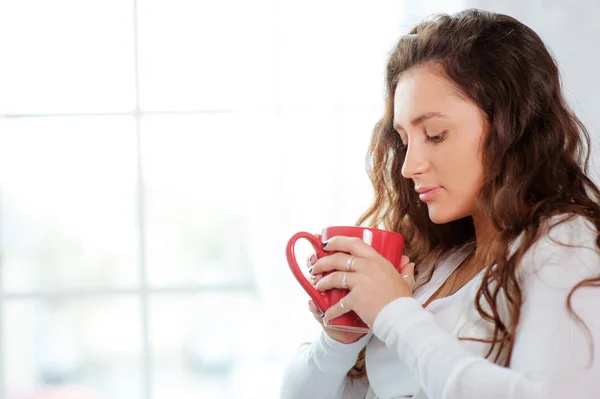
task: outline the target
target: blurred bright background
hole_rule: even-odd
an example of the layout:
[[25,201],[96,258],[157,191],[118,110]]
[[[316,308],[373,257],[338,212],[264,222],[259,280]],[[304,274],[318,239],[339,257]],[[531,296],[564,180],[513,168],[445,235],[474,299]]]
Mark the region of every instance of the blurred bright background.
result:
[[[561,63],[567,96],[599,144],[600,121],[597,72],[600,68],[598,4],[595,0],[567,4],[561,1],[437,1],[141,0],[1,0],[0,8],[0,399],[122,399],[277,398],[283,369],[302,342],[313,340],[320,330],[307,309],[308,298],[290,274],[283,251],[288,238],[298,230],[317,232],[326,225],[354,223],[370,202],[372,191],[363,166],[370,133],[382,112],[385,61],[396,39],[421,19],[435,12],[453,12],[472,6],[509,13],[537,30]],[[311,248],[299,243],[298,252],[302,263]]]

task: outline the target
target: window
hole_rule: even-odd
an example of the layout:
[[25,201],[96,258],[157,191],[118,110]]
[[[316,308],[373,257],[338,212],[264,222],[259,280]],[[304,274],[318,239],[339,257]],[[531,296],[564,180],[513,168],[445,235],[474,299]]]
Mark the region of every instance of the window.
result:
[[[463,2],[349,1],[228,0],[205,2],[190,0],[21,0],[0,2],[0,242],[2,256],[0,274],[0,398],[55,398],[98,399],[277,398],[283,367],[300,343],[312,340],[319,329],[306,308],[308,297],[294,280],[285,262],[284,248],[288,238],[298,230],[317,231],[329,224],[352,224],[370,203],[372,191],[363,167],[371,130],[382,113],[385,60],[397,37],[423,17],[434,12],[461,10]],[[310,247],[301,243],[300,256],[308,255]]]

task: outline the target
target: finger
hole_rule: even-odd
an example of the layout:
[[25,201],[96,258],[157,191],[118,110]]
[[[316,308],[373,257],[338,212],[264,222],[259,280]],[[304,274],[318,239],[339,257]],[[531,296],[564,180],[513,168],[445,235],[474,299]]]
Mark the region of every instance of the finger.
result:
[[313,300],[309,300],[309,309],[313,316],[319,323],[323,324],[323,319],[322,314],[317,307]]
[[405,255],[404,254],[401,258],[400,268],[402,268],[407,265],[410,261],[409,257]]
[[348,253],[357,257],[370,258],[379,258],[381,255],[361,239],[356,237],[336,236],[325,242],[323,248],[325,251],[332,252],[336,251]]
[[[311,253],[307,258],[305,264],[307,268],[308,268],[312,267],[317,260],[318,259],[315,253]],[[320,240],[321,240],[322,236],[320,233],[314,233],[313,235]]]
[[350,295],[346,295],[328,309],[325,313],[323,320],[324,325],[327,325],[329,321],[341,316],[353,310],[352,305],[351,307],[352,299]]
[[348,263],[351,263],[352,271],[356,271],[360,272],[362,270],[366,260],[357,256],[350,255],[346,253],[338,252],[319,259],[309,271],[312,274],[317,274],[336,270],[341,271],[349,271],[348,267]]
[[313,253],[309,255],[306,260],[306,267],[308,268],[312,267],[317,260],[317,258],[316,254]]
[[[327,290],[336,288],[339,289],[351,289],[356,285],[357,274],[353,272],[335,272],[329,274],[321,279],[316,285],[315,283],[315,289],[322,292]],[[344,287],[344,278],[345,280],[346,287]]]
[[318,274],[316,275],[312,275],[311,278],[311,282],[313,286],[321,279],[323,278],[323,276],[322,274]]
[[411,262],[403,267],[400,272],[404,282],[408,285],[411,290],[414,288],[415,282],[415,276],[414,272],[415,264]]
[[308,301],[309,307],[310,312],[318,316],[321,318],[320,316],[322,312],[319,310],[317,306],[312,299]]
[[410,262],[402,267],[400,270],[401,275],[410,275],[414,277],[414,272],[415,264],[412,262]]

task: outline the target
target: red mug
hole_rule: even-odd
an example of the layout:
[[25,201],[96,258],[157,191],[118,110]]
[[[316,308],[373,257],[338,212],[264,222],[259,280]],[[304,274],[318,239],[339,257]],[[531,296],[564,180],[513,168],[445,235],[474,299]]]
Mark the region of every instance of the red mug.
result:
[[[321,312],[325,312],[329,307],[335,304],[348,293],[348,289],[332,289],[322,293],[316,290],[304,275],[297,262],[294,251],[297,240],[303,238],[308,240],[315,250],[317,258],[321,258],[333,254],[322,249],[322,243],[335,236],[358,237],[373,248],[386,259],[392,263],[396,270],[400,271],[404,242],[404,238],[401,234],[390,231],[356,226],[332,226],[322,230],[322,240],[314,235],[307,232],[298,232],[289,239],[286,250],[286,254],[289,266],[293,274],[303,288],[315,303]],[[360,332],[368,332],[369,328],[358,316],[353,310],[328,322],[327,328],[345,331]]]

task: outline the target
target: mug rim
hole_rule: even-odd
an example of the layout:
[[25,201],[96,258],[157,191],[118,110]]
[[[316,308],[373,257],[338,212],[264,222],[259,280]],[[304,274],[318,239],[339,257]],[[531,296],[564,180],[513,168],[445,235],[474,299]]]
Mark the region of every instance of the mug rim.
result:
[[336,225],[334,226],[328,226],[322,229],[322,232],[329,229],[336,229],[340,228],[356,230],[368,230],[374,233],[392,234],[400,237],[404,240],[404,236],[400,233],[389,230],[380,229],[376,228],[361,226],[354,226],[350,225],[346,226],[342,225]]

